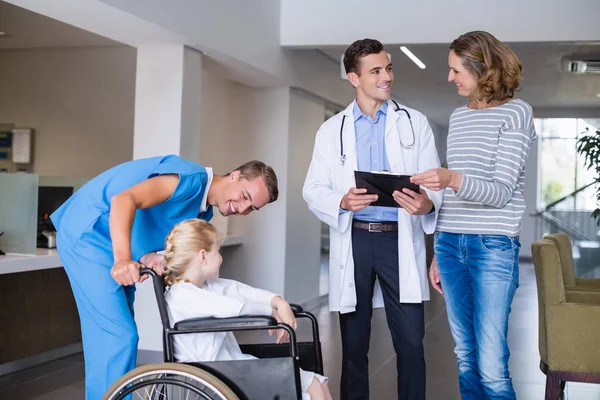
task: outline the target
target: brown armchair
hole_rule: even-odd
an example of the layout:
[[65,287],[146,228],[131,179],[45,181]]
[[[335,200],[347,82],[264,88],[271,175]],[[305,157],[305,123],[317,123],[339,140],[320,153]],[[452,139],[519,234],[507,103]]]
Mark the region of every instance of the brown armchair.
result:
[[557,248],[560,258],[562,270],[563,281],[566,291],[596,291],[600,292],[600,278],[577,278],[575,272],[572,246],[570,238],[567,233],[558,233],[545,235],[543,239],[548,239],[552,241]]
[[598,346],[598,335],[600,331],[600,305],[597,301],[598,293],[588,293],[584,292],[566,293],[563,281],[560,254],[552,241],[545,239],[533,243],[532,248],[538,295],[540,368],[546,375],[546,400],[559,399],[565,382],[569,381],[593,383],[600,383],[600,346]]

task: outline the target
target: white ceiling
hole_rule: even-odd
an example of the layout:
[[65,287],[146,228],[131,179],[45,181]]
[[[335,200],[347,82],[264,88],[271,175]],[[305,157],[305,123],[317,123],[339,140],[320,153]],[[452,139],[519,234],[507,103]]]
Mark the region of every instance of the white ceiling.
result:
[[[561,57],[573,54],[583,55],[588,54],[600,60],[600,42],[588,43],[548,43],[519,43],[509,44],[519,57],[524,69],[521,85],[522,90],[515,95],[530,103],[538,113],[549,113],[553,116],[560,115],[564,109],[586,109],[588,116],[600,116],[600,75],[572,75],[561,71]],[[386,50],[391,54],[395,74],[394,89],[394,97],[406,104],[426,114],[431,121],[441,126],[447,126],[449,116],[455,108],[465,103],[465,98],[458,96],[455,85],[447,82],[448,67],[447,58],[450,45],[412,45],[408,48],[427,65],[425,70],[420,69],[400,51],[398,46],[387,46]],[[334,48],[320,49],[338,64],[345,48]]]
[[53,47],[78,47],[120,45],[119,43],[64,23],[13,5],[0,0],[0,31],[8,33],[7,37],[0,37],[0,49],[46,48]]
[[[524,67],[524,77],[522,81],[522,90],[516,95],[532,105],[537,116],[562,116],[566,110],[571,110],[570,116],[580,116],[580,110],[585,109],[586,117],[600,117],[600,75],[590,75],[578,76],[561,72],[561,57],[573,54],[590,54],[600,60],[600,42],[566,43],[547,43],[515,43],[510,45],[519,57]],[[440,126],[446,126],[450,113],[458,106],[464,104],[465,99],[457,95],[455,86],[446,80],[448,70],[447,63],[448,45],[430,45],[422,44],[408,47],[428,66],[422,71],[400,51],[398,46],[387,46],[386,50],[391,54],[395,73],[394,97],[406,104],[423,112],[434,123]],[[122,44],[103,37],[18,7],[0,0],[0,31],[6,31],[10,36],[0,38],[0,49],[44,48],[49,47],[79,47],[117,45]],[[345,47],[318,48],[338,65]],[[316,49],[289,50],[300,54],[304,51]],[[339,73],[329,79],[341,79]]]

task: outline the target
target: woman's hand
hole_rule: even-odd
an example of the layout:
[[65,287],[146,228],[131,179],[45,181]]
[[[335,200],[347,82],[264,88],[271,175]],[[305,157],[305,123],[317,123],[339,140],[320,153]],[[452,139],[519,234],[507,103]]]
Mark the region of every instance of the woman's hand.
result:
[[436,258],[434,257],[431,264],[429,271],[429,277],[432,287],[443,296],[443,292],[440,279],[438,266]]
[[437,168],[421,173],[414,174],[410,179],[411,183],[422,186],[434,191],[439,191],[449,187],[455,191],[459,190],[462,183],[462,175],[455,171],[444,168]]
[[139,270],[142,265],[138,263],[131,260],[122,260],[115,263],[111,269],[111,275],[116,282],[121,285],[127,286],[131,285],[140,281],[140,277]]
[[[297,327],[297,324],[295,316],[288,302],[279,296],[274,296],[271,303],[273,310],[273,315],[277,320],[278,322],[288,324],[294,331]],[[277,329],[277,339],[276,343],[280,344],[289,339],[289,333],[283,329]],[[269,330],[269,334],[272,336],[274,330]]]

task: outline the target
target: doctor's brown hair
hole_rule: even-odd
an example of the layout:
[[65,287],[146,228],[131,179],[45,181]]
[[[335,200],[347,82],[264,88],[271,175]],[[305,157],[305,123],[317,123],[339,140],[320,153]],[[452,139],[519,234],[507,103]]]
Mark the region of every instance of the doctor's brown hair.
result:
[[357,40],[348,47],[345,52],[343,62],[346,73],[355,73],[360,76],[360,59],[371,54],[378,54],[384,50],[382,43],[376,40],[366,38],[368,39]]
[[268,190],[269,198],[269,203],[276,201],[278,197],[278,180],[273,168],[263,162],[256,160],[252,160],[243,164],[234,170],[240,171],[240,177],[248,180],[252,180],[259,177],[262,177]]
[[194,257],[202,250],[209,252],[213,247],[218,239],[218,235],[215,227],[208,222],[200,219],[188,219],[175,225],[166,238],[165,253],[166,251],[166,263],[164,275],[163,275],[165,284],[169,286],[182,281],[182,277]]
[[501,42],[488,32],[482,31],[473,31],[461,35],[451,43],[450,48],[456,55],[462,59],[462,64],[468,72],[474,76],[478,84],[472,96],[481,101],[503,100],[514,96],[514,92],[518,89],[522,73],[522,66],[516,54],[505,44]]

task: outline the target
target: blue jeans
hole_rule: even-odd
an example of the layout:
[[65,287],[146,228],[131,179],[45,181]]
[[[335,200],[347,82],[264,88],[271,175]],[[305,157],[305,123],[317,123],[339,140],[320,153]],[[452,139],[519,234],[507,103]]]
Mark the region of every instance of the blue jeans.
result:
[[518,257],[520,246],[518,238],[498,235],[456,234],[436,231],[434,247],[451,330],[455,344],[455,351],[458,361],[460,391],[463,400],[502,399],[516,399],[508,368],[509,352],[507,341],[508,321],[511,305],[518,283]]

